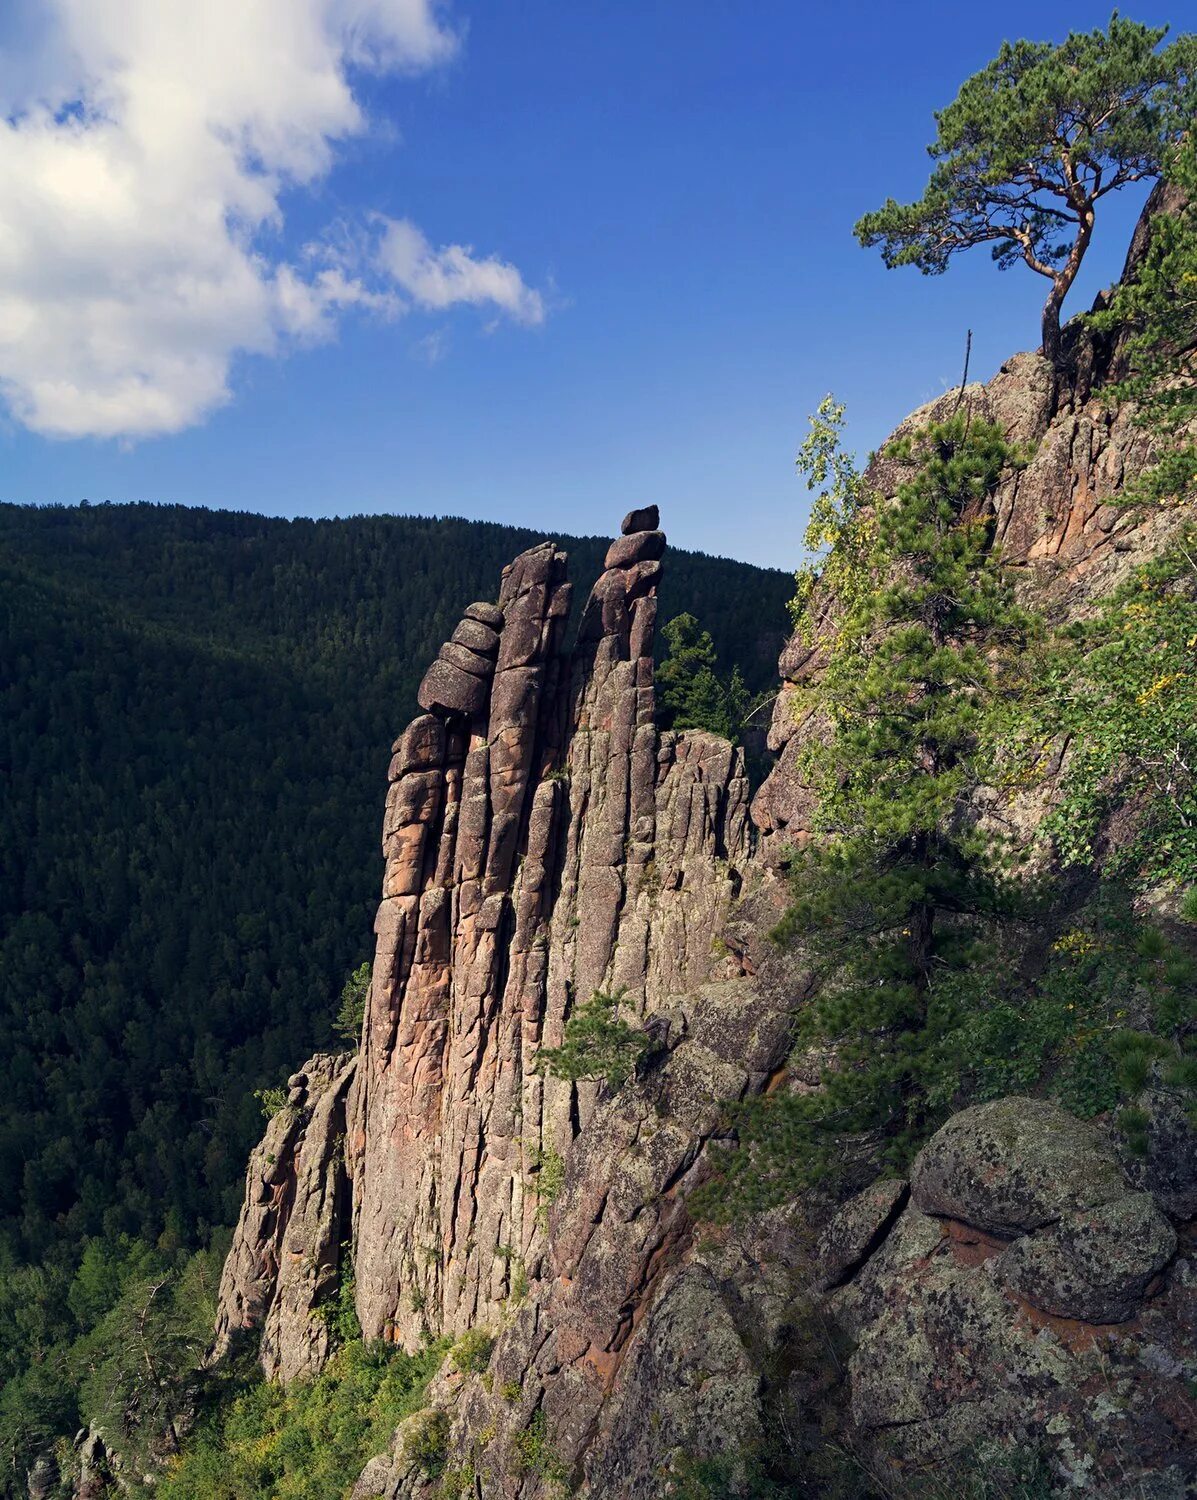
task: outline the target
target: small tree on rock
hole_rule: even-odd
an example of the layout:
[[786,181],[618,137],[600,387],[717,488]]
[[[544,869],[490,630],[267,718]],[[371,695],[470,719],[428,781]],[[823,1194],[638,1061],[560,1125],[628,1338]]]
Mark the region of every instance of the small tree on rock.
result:
[[663,631],[668,650],[655,675],[662,721],[667,728],[706,730],[733,741],[737,740],[744,717],[749,707],[749,696],[737,668],[726,681],[720,677],[714,644],[709,632],[701,628],[697,618],[684,612],[667,623]]
[[1060,311],[1090,245],[1098,202],[1124,185],[1159,178],[1192,124],[1196,94],[1197,36],[1186,35],[1160,50],[1167,28],[1150,28],[1113,13],[1107,29],[1072,34],[1060,45],[1022,41],[1004,44],[994,61],[964,82],[954,103],[936,114],[938,136],[928,150],[937,163],[922,198],[905,205],[892,199],[859,220],[854,231],[864,247],[880,246],[887,266],[914,265],[927,274],[942,273],[955,253],[988,242],[1001,269],[1021,261],[1051,282],[1042,317],[1043,353],[1054,363],[1060,362]]
[[372,972],[370,963],[365,962],[349,975],[342,989],[334,1028],[338,1035],[356,1045],[360,1035],[371,985]]

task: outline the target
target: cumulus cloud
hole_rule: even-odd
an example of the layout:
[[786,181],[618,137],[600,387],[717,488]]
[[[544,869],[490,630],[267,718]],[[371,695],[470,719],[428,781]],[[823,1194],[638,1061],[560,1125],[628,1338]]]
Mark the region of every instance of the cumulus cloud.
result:
[[353,86],[353,68],[416,73],[445,63],[459,44],[435,0],[43,0],[38,38],[23,70],[9,56],[0,70],[0,390],[16,420],[45,435],[135,438],[174,432],[199,421],[230,398],[230,367],[240,353],[269,355],[331,337],[346,310],[393,319],[414,305],[441,311],[455,304],[485,304],[522,323],[540,322],[544,306],[513,266],[454,245],[437,250],[407,221],[376,220],[354,255],[288,257],[282,249],[284,190],[314,186],[331,169],[338,145],[368,125]]
[[458,303],[492,304],[522,323],[540,324],[545,314],[542,295],[526,286],[517,268],[497,258],[476,259],[472,248],[455,244],[435,250],[416,226],[407,220],[387,220],[377,255],[378,264],[423,307],[442,310]]

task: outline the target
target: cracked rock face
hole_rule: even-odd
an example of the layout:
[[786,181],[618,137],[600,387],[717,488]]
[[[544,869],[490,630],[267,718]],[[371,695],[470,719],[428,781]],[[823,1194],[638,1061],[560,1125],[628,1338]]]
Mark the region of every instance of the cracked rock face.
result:
[[315,1310],[337,1285],[341,1244],[348,1231],[344,1150],[346,1106],[356,1072],[356,1059],[342,1055],[317,1054],[289,1082],[288,1103],[273,1116],[264,1137],[249,1159],[243,1208],[222,1274],[212,1359],[222,1358],[239,1335],[261,1333],[261,1360],[267,1377],[285,1379],[318,1373],[329,1351],[329,1330]]
[[[620,992],[629,1011],[644,1018],[697,989],[713,971],[712,943],[749,867],[747,785],[741,752],[712,734],[661,734],[655,727],[652,658],[657,586],[665,543],[654,506],[629,515],[583,608],[573,650],[562,639],[571,601],[565,555],[550,541],[523,553],[503,573],[497,604],[471,603],[420,685],[421,713],[394,742],[383,826],[384,872],[371,991],[355,1071],[343,1076],[318,1059],[304,1071],[302,1101],[273,1120],[251,1164],[246,1200],[222,1294],[217,1352],[238,1328],[262,1328],[266,1371],[285,1379],[319,1366],[328,1344],[317,1309],[336,1277],[336,1249],[351,1202],[358,1314],[365,1334],[417,1347],[427,1332],[455,1334],[498,1317],[517,1286],[536,1279],[545,1263],[549,1206],[543,1188],[601,1105],[601,1085],[547,1078],[534,1067],[540,1045],[559,1045],[570,1009],[597,991]],[[724,1080],[699,1075],[691,1083],[709,1114]],[[688,1137],[661,1158],[667,1176],[694,1147]],[[662,1186],[652,1177],[640,1190],[647,1201]]]
[[[1135,424],[1130,407],[1111,407],[1095,387],[1098,378],[1117,377],[1117,351],[1085,347],[1071,384],[1057,390],[1048,365],[1038,354],[1017,354],[986,384],[950,392],[914,412],[892,433],[891,442],[924,425],[949,418],[961,398],[977,417],[996,422],[1009,440],[1031,454],[1027,465],[1006,478],[987,507],[995,542],[1011,571],[1019,598],[1051,620],[1082,617],[1184,522],[1183,510],[1156,507],[1139,511],[1116,504],[1126,481],[1154,460],[1151,436]],[[801,771],[803,746],[823,730],[816,716],[796,711],[802,687],[821,675],[839,611],[835,600],[816,591],[810,607],[811,630],[794,633],[780,657],[781,690],[775,703],[767,744],[779,759],[753,799],[752,814],[767,859],[779,862],[787,846],[800,846],[810,835],[817,798]],[[1049,810],[1056,764],[1044,788],[1004,797],[1004,829],[1025,840]],[[886,455],[887,443],[865,471],[866,488],[883,499],[895,496],[903,468]]]
[[[434,1416],[412,1418],[358,1480],[356,1499],[433,1500],[442,1487],[404,1452],[407,1428],[431,1419],[445,1429],[449,1472],[484,1500],[544,1500],[566,1480],[579,1497],[663,1495],[684,1458],[735,1458],[819,1418],[808,1348],[824,1351],[829,1326],[849,1341],[832,1379],[848,1442],[894,1479],[994,1439],[1048,1452],[1060,1482],[1093,1495],[1180,1496],[1197,1475],[1190,1382],[1197,1376],[1192,1128],[1160,1090],[1146,1094],[1148,1156],[1123,1163],[1100,1131],[1039,1100],[1005,1099],[957,1114],[924,1148],[906,1181],[877,1181],[836,1210],[812,1194],[730,1232],[695,1229],[687,1202],[727,1129],[727,1103],[783,1082],[794,1014],[812,979],[765,938],[785,901],[775,859],[813,827],[814,797],[799,775],[802,745],[823,726],[793,717],[794,688],[822,670],[835,601],[818,602],[814,642],[788,642],[770,742],[780,759],[749,809],[741,752],[712,735],[655,728],[651,648],[665,543],[655,505],[628,513],[568,645],[566,556],[550,541],[521,554],[504,573],[497,604],[471,603],[420,685],[420,713],[394,743],[383,828],[384,872],[372,985],[356,1067],[314,1058],[289,1115],[274,1119],[250,1166],[245,1205],[222,1287],[218,1350],[239,1328],[261,1328],[267,1371],[284,1378],[317,1369],[326,1351],[316,1310],[336,1278],[335,1253],[352,1218],[359,1314],[365,1335],[416,1347],[425,1336],[485,1327],[496,1336],[488,1370],[462,1376],[447,1364],[429,1389]],[[1082,614],[1166,534],[1167,515],[1138,520],[1108,503],[1146,454],[1142,432],[1094,396],[1096,351],[1069,390],[1058,391],[1038,355],[1019,355],[967,400],[1036,454],[996,497],[992,524],[1027,596],[1054,618]],[[537,1071],[538,1049],[560,1045],[569,1013],[597,990],[619,992],[650,1040],[636,1073],[615,1091],[599,1081],[567,1082]],[[1033,829],[1050,803],[1051,790],[1002,809],[1017,835]],[[892,494],[898,477],[883,456],[868,476],[880,494]]]
[[[1103,1495],[1181,1492],[1197,1461],[1186,1381],[1197,1368],[1193,1315],[1197,1267],[1151,1195],[1134,1191],[1100,1131],[1039,1100],[1010,1098],[964,1111],[950,1120],[926,1146],[914,1165],[909,1203],[826,1304],[856,1345],[849,1365],[853,1422],[884,1464],[945,1461],[995,1434],[1029,1449],[1046,1445],[1058,1472],[1083,1475],[1087,1491]],[[871,1222],[860,1206],[866,1195],[842,1207],[825,1236],[834,1242],[852,1239],[854,1224]],[[874,1219],[893,1194],[892,1183],[877,1184]]]
[[737,887],[748,856],[747,787],[740,753],[711,735],[660,735],[654,725],[652,654],[657,585],[665,542],[653,511],[631,515],[582,611],[576,647],[567,654],[562,637],[571,598],[564,555],[550,542],[525,552],[504,572],[498,607],[472,605],[425,680],[420,702],[427,710],[397,741],[384,830],[386,869],[351,1139],[358,1309],[365,1334],[416,1346],[427,1329],[456,1333],[496,1316],[517,1283],[538,1271],[546,1242],[537,1174],[566,1152],[595,1109],[596,1084],[563,1084],[534,1070],[540,1044],[558,1045],[570,1007],[599,990],[624,992],[626,1005],[641,1015],[707,977],[712,934]]

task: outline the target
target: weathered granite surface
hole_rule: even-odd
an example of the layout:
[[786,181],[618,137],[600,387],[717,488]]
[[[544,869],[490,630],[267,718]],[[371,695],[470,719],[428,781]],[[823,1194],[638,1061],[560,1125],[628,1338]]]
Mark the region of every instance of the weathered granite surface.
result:
[[[1087,1494],[1182,1496],[1197,1473],[1197,1421],[1189,1385],[1197,1369],[1197,1272],[1191,1235],[1179,1234],[1152,1195],[1135,1191],[1102,1131],[1043,1101],[1011,1097],[953,1116],[915,1159],[908,1204],[826,1305],[855,1345],[849,1364],[851,1411],[858,1437],[881,1468],[897,1474],[931,1459],[943,1467],[996,1435],[1005,1443],[1047,1454],[1064,1492],[1073,1484]],[[859,1216],[855,1201],[839,1211],[827,1234],[842,1239]]]
[[342,1243],[348,1236],[348,1187],[344,1164],[345,1114],[357,1067],[353,1056],[318,1054],[289,1080],[288,1103],[271,1118],[264,1138],[249,1159],[243,1208],[221,1278],[212,1360],[222,1357],[240,1335],[260,1331],[261,1364],[269,1377],[285,1380],[319,1371],[329,1350],[329,1329],[316,1311],[337,1285]]

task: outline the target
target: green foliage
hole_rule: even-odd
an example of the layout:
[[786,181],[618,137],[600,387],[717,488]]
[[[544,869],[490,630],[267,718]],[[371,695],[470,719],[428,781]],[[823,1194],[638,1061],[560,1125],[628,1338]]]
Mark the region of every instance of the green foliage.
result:
[[618,1089],[633,1073],[647,1046],[647,1039],[642,1029],[622,1020],[618,1014],[626,993],[626,986],[610,993],[596,990],[590,1000],[578,1006],[566,1020],[563,1044],[557,1048],[540,1048],[534,1063],[535,1069],[569,1081],[602,1079],[611,1089]]
[[364,962],[350,974],[342,989],[334,1028],[338,1035],[356,1046],[361,1032],[371,985],[371,963]]
[[[335,1500],[346,1495],[369,1458],[388,1449],[396,1425],[421,1407],[428,1382],[443,1359],[443,1343],[412,1356],[383,1343],[367,1345],[353,1340],[337,1352],[317,1378],[281,1386],[256,1380],[208,1412],[153,1492],[164,1500]],[[436,1444],[436,1422],[431,1419],[416,1458],[431,1471],[443,1460],[444,1432]]]
[[1197,498],[1197,440],[1179,435],[1197,419],[1197,376],[1193,356],[1197,345],[1197,143],[1190,138],[1169,164],[1165,176],[1187,199],[1174,212],[1157,214],[1151,222],[1149,243],[1133,277],[1116,285],[1109,306],[1088,319],[1098,330],[1126,333],[1125,352],[1131,373],[1103,392],[1108,403],[1135,402],[1137,423],[1157,434],[1163,450],[1156,465],[1123,496],[1124,503],[1158,503]]
[[548,1485],[559,1490],[569,1490],[569,1467],[557,1456],[548,1441],[545,1416],[542,1410],[537,1410],[525,1428],[512,1437],[510,1445],[510,1460],[513,1470],[518,1474],[534,1474],[545,1480]]
[[663,727],[679,730],[702,729],[736,742],[750,706],[749,694],[738,667],[726,678],[719,676],[716,649],[710,633],[702,629],[693,614],[685,613],[670,620],[663,628],[667,651],[656,672],[658,715]]
[[407,1461],[416,1465],[424,1475],[430,1478],[438,1477],[443,1471],[448,1450],[449,1420],[447,1413],[439,1409],[430,1409],[420,1413],[405,1433],[403,1443],[403,1456]]
[[[553,1148],[542,1148],[531,1144],[528,1149],[530,1172],[532,1176],[532,1187],[538,1200],[537,1218],[542,1227],[547,1224],[548,1209],[559,1197],[565,1182],[565,1168],[563,1156]],[[512,1296],[519,1302],[526,1295],[528,1286],[526,1270],[520,1261],[512,1278]]]
[[345,1241],[340,1247],[340,1258],[337,1281],[333,1294],[317,1308],[317,1313],[328,1325],[335,1347],[362,1340],[362,1332],[356,1309],[356,1283],[351,1244]]
[[[1083,1119],[1120,1108],[1139,1093],[1151,1077],[1177,1093],[1190,1110],[1196,1097],[1185,1079],[1195,1043],[1190,1034],[1197,1011],[1197,964],[1185,949],[1142,922],[1127,890],[1108,884],[1101,887],[1095,900],[1058,933],[1043,965],[1028,978],[1006,954],[980,985],[976,1003],[964,1007],[936,1051],[937,1075],[932,1098],[947,1108],[960,1099],[983,1100],[1014,1093],[1046,1092]],[[1123,1107],[1118,1118],[1130,1134],[1134,1113]]]
[[[482,523],[379,516],[313,523],[169,506],[0,507],[0,994],[0,1380],[29,1379],[8,1398],[16,1421],[72,1437],[79,1423],[77,1387],[55,1352],[92,1326],[95,1313],[66,1303],[85,1246],[141,1240],[155,1268],[237,1217],[247,1154],[263,1131],[258,1089],[266,1090],[333,1037],[332,997],[357,964],[376,898],[382,749],[412,712],[419,679],[469,600],[490,597],[501,567],[540,535]],[[661,583],[662,608],[708,616],[724,660],[739,663],[754,692],[772,682],[783,631],[788,575],[675,550]],[[606,539],[569,540],[572,573],[583,585],[601,571]]]
[[795,574],[796,591],[788,606],[793,623],[810,645],[814,643],[813,626],[807,612],[816,583],[822,583],[824,592],[849,609],[859,604],[862,589],[867,583],[866,564],[871,528],[867,491],[852,456],[841,445],[846,408],[829,393],[809,420],[810,430],[799,451],[795,465],[815,494],[803,539],[808,558]]
[[727,1500],[733,1496],[740,1500],[786,1500],[795,1493],[791,1486],[776,1484],[765,1475],[751,1456],[723,1455],[701,1458],[683,1453],[678,1455],[669,1475],[664,1493],[668,1500]]
[[450,1353],[450,1359],[454,1367],[462,1374],[479,1373],[487,1368],[495,1341],[494,1335],[484,1328],[474,1328],[469,1330],[456,1341]]
[[464,1463],[447,1468],[443,1472],[437,1494],[439,1500],[473,1500],[479,1475],[476,1465],[472,1459],[467,1459]]
[[254,1096],[259,1102],[262,1115],[268,1120],[273,1119],[284,1111],[287,1107],[287,1090],[280,1086],[254,1090]]
[[88,1242],[73,1275],[40,1267],[10,1268],[0,1282],[0,1448],[6,1459],[0,1474],[0,1496],[25,1496],[25,1474],[36,1457],[85,1423],[102,1426],[108,1446],[133,1468],[176,1447],[175,1418],[211,1336],[222,1255],[215,1249],[190,1256],[155,1249],[125,1237]]
[[813,1060],[822,1086],[805,1094],[782,1090],[747,1102],[735,1117],[740,1146],[727,1155],[705,1195],[704,1209],[718,1216],[779,1201],[804,1183],[834,1173],[843,1163],[842,1139],[868,1133],[883,1160],[901,1167],[942,1116],[932,1102],[935,1051],[962,1009],[991,925],[1014,897],[968,828],[967,798],[977,780],[987,707],[999,697],[1033,622],[1016,605],[990,541],[986,501],[1001,475],[1019,459],[996,428],[963,412],[907,435],[889,451],[906,472],[893,503],[878,507],[861,566],[870,584],[846,600],[825,672],[799,705],[820,715],[828,732],[810,739],[801,770],[819,794],[818,843],[793,858],[791,905],[777,935],[782,941],[801,936],[822,983],[797,1020],[798,1052]]
[[855,232],[863,246],[880,246],[887,266],[914,265],[925,273],[940,274],[959,251],[987,243],[1001,269],[1021,261],[1052,283],[1043,314],[1044,353],[1059,358],[1060,310],[1090,243],[1098,202],[1125,185],[1159,176],[1173,157],[1194,116],[1197,38],[1187,35],[1160,49],[1165,32],[1114,15],[1104,30],[1070,34],[1063,43],[1006,42],[993,62],[965,81],[953,103],[936,113],[937,137],[928,150],[936,164],[922,198],[907,205],[891,200],[856,223]]
[[1021,742],[1022,754],[1010,756],[1012,777],[1032,779],[1065,735],[1068,749],[1062,772],[1062,798],[1044,827],[1066,865],[1090,861],[1103,820],[1114,807],[1130,804],[1137,809],[1137,832],[1106,853],[1106,872],[1186,885],[1197,881],[1197,616],[1197,535],[1191,527],[1174,546],[1143,566],[1105,602],[1095,618],[1076,624],[1056,639],[1038,661],[1028,690],[1009,703],[996,732],[1009,743]]

